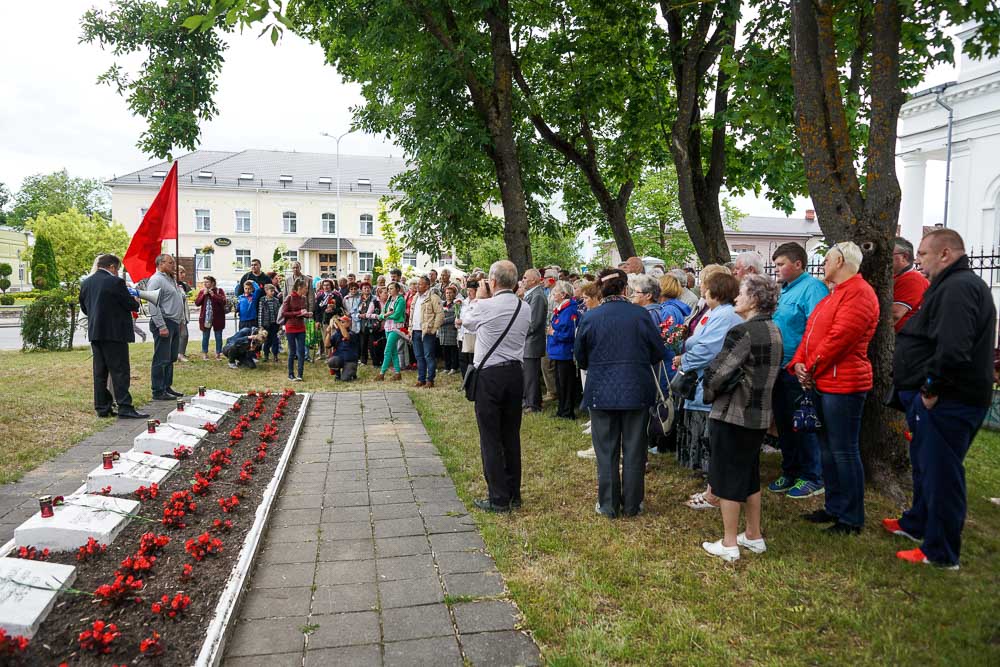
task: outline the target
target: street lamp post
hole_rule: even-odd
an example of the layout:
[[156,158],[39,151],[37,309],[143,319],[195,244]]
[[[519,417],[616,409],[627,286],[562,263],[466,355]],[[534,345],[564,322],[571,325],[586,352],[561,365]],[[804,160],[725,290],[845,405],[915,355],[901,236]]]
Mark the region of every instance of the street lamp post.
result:
[[352,128],[338,136],[335,136],[325,132],[321,132],[321,136],[334,139],[336,143],[336,159],[337,181],[337,209],[335,225],[336,239],[336,254],[337,272],[341,273],[340,256],[340,225],[342,224],[341,209],[341,178],[340,155],[340,141],[346,136],[356,131]]

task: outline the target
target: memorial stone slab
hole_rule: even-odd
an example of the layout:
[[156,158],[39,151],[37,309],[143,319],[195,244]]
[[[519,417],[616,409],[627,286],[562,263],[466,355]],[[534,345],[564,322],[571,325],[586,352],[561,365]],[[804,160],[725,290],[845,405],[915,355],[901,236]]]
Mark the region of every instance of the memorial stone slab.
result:
[[39,626],[53,606],[60,590],[73,584],[76,575],[75,566],[13,558],[0,558],[0,627],[10,635],[22,635],[30,639],[37,631]]
[[167,420],[168,424],[179,424],[199,428],[207,423],[215,425],[219,423],[225,415],[225,411],[220,410],[206,406],[202,406],[186,405],[183,411],[175,409],[169,413]]
[[152,483],[159,484],[179,465],[179,460],[146,454],[133,450],[122,454],[119,460],[113,462],[113,469],[105,469],[102,464],[88,474],[86,489],[90,493],[97,493],[110,486],[112,495],[121,495],[130,494],[141,486],[149,488]]
[[207,390],[204,396],[200,396],[196,393],[190,400],[191,404],[201,407],[207,406],[225,410],[231,409],[242,397],[238,394],[216,390]]
[[195,449],[202,438],[187,431],[199,431],[203,434],[207,434],[207,431],[185,427],[175,424],[158,425],[155,433],[142,432],[135,437],[133,452],[142,453],[148,452],[157,456],[172,456],[177,447],[182,446]]
[[141,503],[127,499],[86,494],[74,494],[66,497],[63,504],[54,506],[54,516],[44,519],[39,511],[14,530],[14,538],[16,546],[34,546],[39,549],[47,548],[53,551],[70,551],[86,544],[89,538],[94,538],[98,543],[110,544],[138,511]]

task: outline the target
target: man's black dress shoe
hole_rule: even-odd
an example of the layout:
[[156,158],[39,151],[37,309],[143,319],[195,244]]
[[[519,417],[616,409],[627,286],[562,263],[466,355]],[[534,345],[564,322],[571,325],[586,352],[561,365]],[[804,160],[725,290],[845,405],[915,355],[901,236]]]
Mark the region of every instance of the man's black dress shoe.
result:
[[166,400],[171,401],[176,400],[176,397],[170,394],[163,392],[165,393],[154,393],[151,399],[159,401]]
[[511,509],[510,505],[496,505],[487,499],[477,499],[472,502],[476,507],[484,511],[492,513],[509,513]]
[[825,529],[825,532],[829,534],[842,535],[857,535],[861,533],[861,528],[856,526],[852,526],[848,524],[840,522],[838,522]]
[[167,388],[164,393],[165,393],[177,398],[183,397],[185,395],[182,393],[178,392],[171,388]]
[[118,415],[118,419],[146,419],[150,417],[150,414],[140,413],[133,408],[131,409],[120,409]]
[[830,523],[837,522],[837,517],[825,511],[825,509],[819,509],[810,513],[805,513],[801,515],[803,519],[813,523]]

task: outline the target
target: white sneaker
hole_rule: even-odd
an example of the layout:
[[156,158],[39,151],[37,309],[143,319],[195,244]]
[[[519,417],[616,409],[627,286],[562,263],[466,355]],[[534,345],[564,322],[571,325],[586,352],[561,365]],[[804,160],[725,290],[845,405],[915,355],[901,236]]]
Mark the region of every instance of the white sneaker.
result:
[[761,538],[751,540],[746,537],[746,533],[745,532],[737,534],[737,542],[738,546],[741,546],[756,554],[764,553],[766,549],[765,539]]
[[703,542],[702,546],[705,551],[711,555],[718,557],[727,562],[733,562],[740,558],[739,546],[727,547],[722,544],[722,539],[715,542]]
[[230,362],[228,365],[228,367],[234,369],[238,368],[238,365],[234,362]]
[[596,459],[596,453],[592,446],[591,448],[577,451],[577,456],[582,459]]

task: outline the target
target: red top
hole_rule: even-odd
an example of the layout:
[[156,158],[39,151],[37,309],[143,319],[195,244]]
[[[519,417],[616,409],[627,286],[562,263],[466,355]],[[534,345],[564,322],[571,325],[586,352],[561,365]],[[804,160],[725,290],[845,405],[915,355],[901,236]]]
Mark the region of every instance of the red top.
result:
[[929,288],[929,282],[918,270],[911,269],[894,278],[894,284],[893,303],[906,307],[907,311],[895,325],[895,331],[899,332],[907,320],[919,310],[922,302],[924,293]]
[[305,328],[304,317],[299,313],[308,312],[307,302],[306,298],[294,292],[285,299],[283,304],[281,313],[285,318],[285,329],[286,333],[305,333]]
[[858,274],[831,289],[829,295],[819,302],[808,319],[803,338],[787,368],[792,372],[796,363],[803,363],[811,372],[818,390],[825,393],[844,394],[868,391],[873,387],[872,367],[867,355],[868,346],[877,326],[879,314],[879,303],[873,288]]

